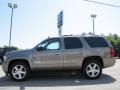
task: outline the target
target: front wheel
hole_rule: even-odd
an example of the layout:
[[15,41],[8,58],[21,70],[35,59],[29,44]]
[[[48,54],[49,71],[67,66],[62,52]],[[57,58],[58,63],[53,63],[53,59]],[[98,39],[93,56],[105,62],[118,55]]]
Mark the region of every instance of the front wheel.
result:
[[18,62],[17,62],[13,64],[12,65],[10,68],[10,75],[13,80],[18,81],[22,81],[28,79],[30,75],[30,70],[28,66],[24,63]]
[[96,79],[100,77],[102,73],[102,66],[101,65],[98,61],[93,60],[86,62],[83,66],[82,73],[83,71],[83,76],[88,79]]

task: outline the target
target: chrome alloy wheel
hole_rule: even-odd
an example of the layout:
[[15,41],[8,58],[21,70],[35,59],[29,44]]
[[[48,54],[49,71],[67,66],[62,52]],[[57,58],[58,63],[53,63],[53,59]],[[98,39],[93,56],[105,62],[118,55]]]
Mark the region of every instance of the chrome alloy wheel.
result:
[[86,72],[89,77],[94,77],[98,76],[100,72],[100,68],[99,65],[98,65],[95,63],[91,63],[87,66],[86,71]]
[[12,72],[13,77],[18,80],[23,79],[26,75],[26,68],[22,65],[17,65],[13,67]]

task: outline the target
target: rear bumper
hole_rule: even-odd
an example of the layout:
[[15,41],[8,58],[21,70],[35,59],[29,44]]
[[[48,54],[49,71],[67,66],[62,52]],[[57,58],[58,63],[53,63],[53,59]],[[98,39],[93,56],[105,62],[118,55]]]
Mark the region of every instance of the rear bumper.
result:
[[111,67],[115,65],[116,59],[114,58],[109,59],[111,58],[107,59],[106,58],[103,62],[104,66],[104,68]]

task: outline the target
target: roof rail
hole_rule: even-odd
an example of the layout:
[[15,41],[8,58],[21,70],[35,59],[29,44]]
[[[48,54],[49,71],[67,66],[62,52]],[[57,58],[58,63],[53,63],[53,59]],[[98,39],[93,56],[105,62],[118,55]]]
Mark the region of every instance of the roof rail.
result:
[[71,36],[75,37],[73,36],[79,36],[77,37],[82,36],[84,37],[85,35],[86,37],[91,36],[96,36],[97,37],[102,35],[98,35],[91,33],[85,34],[87,33],[81,33],[83,34],[72,35],[74,34],[66,35],[62,35],[66,37],[69,36],[67,37]]
[[82,32],[81,36],[99,36],[101,35],[97,35],[93,33],[87,33],[89,34],[83,33]]
[[71,34],[69,35],[62,35],[65,36],[75,36]]

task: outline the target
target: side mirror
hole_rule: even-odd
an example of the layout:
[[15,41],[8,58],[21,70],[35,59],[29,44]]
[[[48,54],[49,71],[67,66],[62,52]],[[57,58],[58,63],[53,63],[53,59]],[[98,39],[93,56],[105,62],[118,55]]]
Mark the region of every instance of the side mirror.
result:
[[37,47],[37,51],[42,51],[43,49],[43,47]]

